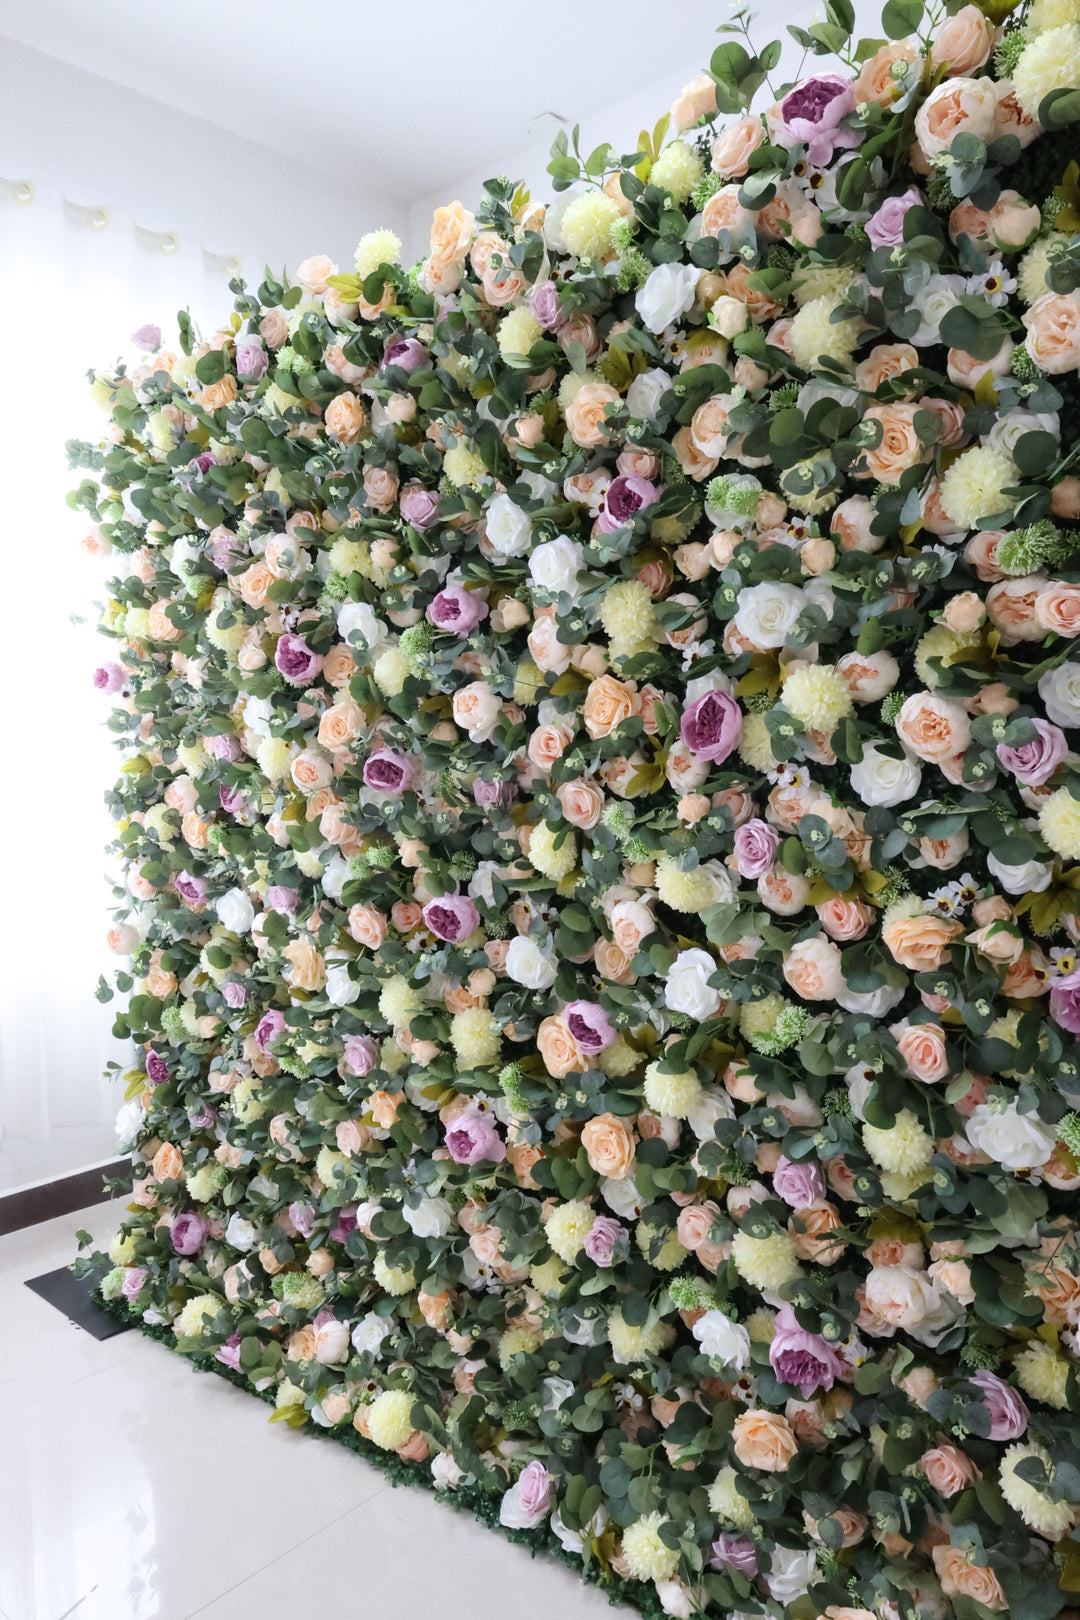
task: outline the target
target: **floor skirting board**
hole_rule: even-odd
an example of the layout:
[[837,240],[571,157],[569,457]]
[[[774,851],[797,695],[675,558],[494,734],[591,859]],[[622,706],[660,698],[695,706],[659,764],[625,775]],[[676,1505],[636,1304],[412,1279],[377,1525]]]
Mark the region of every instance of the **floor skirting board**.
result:
[[[116,1158],[62,1177],[0,1195],[0,1236],[104,1201],[131,1186],[131,1162],[126,1158]],[[106,1190],[106,1179],[112,1186]]]

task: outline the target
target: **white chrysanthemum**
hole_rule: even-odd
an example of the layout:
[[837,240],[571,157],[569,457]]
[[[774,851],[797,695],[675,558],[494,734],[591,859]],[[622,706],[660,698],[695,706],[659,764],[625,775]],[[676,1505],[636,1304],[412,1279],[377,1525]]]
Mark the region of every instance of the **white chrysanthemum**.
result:
[[201,1335],[206,1325],[224,1306],[224,1301],[218,1296],[208,1293],[195,1296],[186,1303],[177,1316],[173,1324],[177,1337],[197,1337]]
[[659,1512],[653,1512],[629,1525],[623,1532],[622,1548],[624,1561],[631,1576],[639,1580],[661,1581],[670,1579],[675,1573],[678,1566],[678,1551],[667,1546],[660,1536],[660,1527],[671,1522]]
[[556,829],[546,822],[541,822],[532,829],[529,845],[528,858],[537,872],[556,883],[573,872],[577,859],[577,840],[573,833],[566,834],[556,849]]
[[394,265],[398,262],[402,249],[402,242],[392,230],[386,228],[364,233],[357,245],[355,253],[355,267],[357,275],[363,280],[375,271],[382,264]]
[[612,249],[614,229],[622,217],[617,202],[602,192],[589,190],[569,203],[562,217],[561,228],[568,252],[578,257],[601,258]]
[[1025,18],[1025,26],[1030,33],[1041,33],[1067,24],[1080,22],[1080,0],[1033,0]]
[[376,1252],[373,1264],[373,1275],[380,1286],[386,1293],[396,1296],[401,1296],[409,1293],[416,1289],[418,1280],[414,1269],[394,1266],[389,1263],[381,1249]]
[[657,627],[650,593],[646,585],[637,580],[617,582],[608,588],[600,604],[599,613],[600,622],[610,641],[612,656],[621,657],[626,651],[654,639]]
[[998,450],[980,444],[965,451],[948,469],[942,479],[940,489],[940,505],[948,518],[963,529],[976,529],[986,519],[1001,513],[1011,505],[1003,492],[1017,482],[1018,475],[1011,459]]
[[499,1061],[501,1042],[498,1023],[488,1008],[474,1008],[455,1013],[451,1025],[451,1040],[459,1066],[463,1069],[474,1069],[494,1066]]
[[796,304],[800,309],[816,299],[825,299],[833,303],[840,302],[856,282],[856,272],[849,267],[824,264],[807,264],[797,269],[793,275],[792,294]]
[[[670,1271],[678,1267],[689,1253],[679,1241],[674,1230],[643,1220],[638,1222],[635,1233],[635,1242],[641,1253],[648,1257],[650,1265],[657,1271]],[[651,1247],[656,1240],[663,1239],[655,1253]]]
[[704,175],[704,163],[697,150],[681,140],[675,140],[661,152],[653,165],[649,178],[651,183],[668,191],[676,204],[684,203]]
[[270,782],[279,783],[286,781],[290,774],[292,762],[298,751],[296,745],[284,739],[270,737],[263,740],[257,750],[256,759],[260,769]]
[[1049,1452],[1037,1442],[1014,1443],[1005,1450],[999,1468],[999,1483],[1002,1496],[1030,1528],[1052,1540],[1060,1540],[1071,1527],[1076,1517],[1076,1507],[1068,1501],[1055,1501],[1017,1473],[1018,1466],[1026,1460],[1035,1459],[1042,1463],[1049,1479],[1053,1480],[1054,1468]]
[[383,984],[379,999],[379,1014],[395,1029],[406,1028],[420,1010],[422,1005],[420,996],[403,975],[393,975]]
[[195,1202],[204,1203],[213,1198],[222,1188],[227,1178],[227,1172],[224,1166],[215,1161],[211,1160],[188,1175],[185,1182],[188,1193]]
[[[235,607],[226,590],[219,590],[215,594],[204,624],[204,633],[208,641],[221,652],[236,652],[245,639],[249,628],[242,618],[234,617],[234,622],[227,626],[220,623],[221,615],[227,611],[235,616]],[[125,633],[131,636],[131,609],[125,618]]]
[[742,1229],[735,1233],[731,1246],[731,1258],[739,1275],[753,1288],[773,1292],[801,1274],[793,1241],[787,1232],[779,1231],[763,1238],[757,1238]]
[[388,1390],[382,1392],[372,1403],[367,1412],[367,1432],[370,1439],[382,1449],[395,1451],[405,1445],[413,1431],[412,1414],[414,1399],[410,1392],[399,1390]]
[[854,706],[848,685],[832,665],[805,665],[795,669],[784,682],[782,695],[784,707],[807,730],[830,732],[840,720],[852,714]]
[[789,337],[792,351],[798,365],[805,370],[813,370],[821,355],[842,364],[847,364],[857,345],[859,336],[859,322],[849,317],[834,323],[832,315],[842,302],[839,298],[824,296],[806,302],[792,319]]
[[509,1328],[501,1334],[497,1348],[497,1354],[500,1366],[504,1372],[508,1371],[517,1355],[522,1354],[531,1354],[542,1344],[543,1336],[539,1329],[519,1326]]
[[402,691],[406,680],[411,672],[407,657],[396,645],[385,650],[377,659],[372,670],[373,677],[380,691],[388,697],[396,696]]
[[716,898],[714,878],[702,864],[686,872],[679,868],[676,856],[663,855],[657,864],[655,884],[658,897],[662,903],[680,912],[693,913],[714,902]]
[[657,1061],[646,1067],[644,1083],[644,1094],[647,1105],[655,1113],[675,1119],[686,1119],[702,1101],[702,1084],[694,1072],[664,1073]]
[[891,1127],[876,1127],[866,1123],[862,1128],[863,1143],[873,1162],[884,1170],[907,1176],[929,1164],[934,1150],[934,1139],[928,1135],[910,1109],[901,1109]]
[[1044,801],[1039,811],[1039,827],[1045,841],[1055,853],[1067,859],[1080,859],[1080,801],[1074,799],[1067,788],[1058,788]]
[[1018,293],[1025,304],[1032,305],[1049,290],[1046,279],[1046,272],[1050,262],[1050,251],[1055,239],[1051,237],[1038,239],[1022,258],[1016,272]]
[[752,712],[744,716],[738,747],[738,755],[750,769],[763,774],[775,769],[778,763],[772,751],[770,735],[763,714]]
[[608,1340],[616,1361],[624,1365],[629,1365],[658,1354],[664,1343],[664,1323],[658,1318],[649,1318],[643,1326],[635,1326],[626,1322],[620,1308],[615,1308],[608,1322]]
[[739,1494],[737,1487],[738,1476],[734,1468],[728,1466],[721,1469],[709,1490],[709,1507],[718,1518],[740,1529],[751,1529],[756,1522],[753,1508],[747,1498]]
[[544,329],[541,323],[526,305],[510,310],[501,321],[497,333],[498,347],[504,359],[527,356],[543,334]]
[[1065,1410],[1068,1404],[1067,1389],[1070,1367],[1069,1361],[1057,1353],[1053,1346],[1038,1338],[1033,1338],[1015,1358],[1014,1366],[1021,1388],[1035,1399],[1058,1410]]
[[1042,100],[1053,90],[1074,88],[1080,84],[1080,24],[1070,22],[1038,34],[1032,33],[1013,71],[1013,83],[1016,96],[1024,112],[1031,117],[1037,117]]
[[553,1210],[545,1226],[545,1235],[551,1249],[564,1262],[572,1264],[581,1250],[596,1218],[592,1207],[582,1200],[574,1199],[560,1205]]
[[443,461],[443,471],[445,475],[455,487],[471,487],[477,489],[490,482],[491,477],[480,455],[463,443],[452,446],[445,454]]

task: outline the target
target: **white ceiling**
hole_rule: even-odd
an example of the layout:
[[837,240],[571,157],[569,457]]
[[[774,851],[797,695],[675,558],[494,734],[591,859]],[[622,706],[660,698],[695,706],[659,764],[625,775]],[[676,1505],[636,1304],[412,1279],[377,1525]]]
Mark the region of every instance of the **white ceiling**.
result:
[[524,146],[550,126],[549,111],[573,122],[630,94],[683,62],[708,62],[725,9],[713,0],[549,0],[527,6],[498,0],[344,0],[94,0],[0,0],[0,33],[335,176],[411,200]]

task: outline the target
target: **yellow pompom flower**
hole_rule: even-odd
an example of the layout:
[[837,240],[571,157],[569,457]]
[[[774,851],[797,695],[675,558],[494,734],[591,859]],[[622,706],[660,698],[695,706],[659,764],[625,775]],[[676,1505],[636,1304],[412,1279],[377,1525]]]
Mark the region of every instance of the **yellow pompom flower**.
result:
[[275,1409],[280,1410],[292,1407],[297,1408],[303,1407],[306,1402],[306,1396],[304,1390],[299,1386],[286,1379],[279,1384],[275,1392]]
[[795,669],[783,683],[783,706],[807,730],[830,732],[838,722],[853,712],[853,701],[847,684],[832,665],[805,665]]
[[1061,239],[1056,236],[1038,239],[1022,258],[1016,271],[1017,287],[1020,296],[1024,303],[1030,306],[1049,291],[1046,279],[1046,272],[1049,266],[1051,245]]
[[316,1174],[325,1187],[332,1187],[344,1177],[347,1167],[344,1155],[337,1150],[324,1145],[317,1155],[315,1165]]
[[334,572],[346,575],[358,571],[363,577],[370,568],[370,548],[367,542],[350,538],[342,535],[335,540],[329,551],[329,563]]
[[219,1296],[208,1293],[193,1296],[183,1307],[172,1324],[177,1337],[199,1337],[207,1325],[226,1304]]
[[134,1241],[130,1235],[119,1231],[113,1238],[109,1246],[108,1255],[115,1266],[130,1266],[134,1264],[136,1257]]
[[684,203],[704,175],[704,163],[698,152],[684,141],[675,140],[658,155],[649,176],[650,183],[667,190],[676,204]]
[[568,252],[579,257],[601,258],[612,249],[614,228],[622,217],[617,202],[600,191],[589,190],[571,202],[562,217],[561,232]]
[[700,865],[688,871],[679,868],[676,857],[665,853],[657,864],[655,884],[657,895],[661,902],[679,912],[696,913],[713,902],[715,891],[714,879],[708,871]]
[[480,455],[463,443],[458,443],[450,448],[443,457],[443,471],[445,475],[455,487],[471,487],[477,489],[490,482],[490,475]]
[[966,450],[945,472],[940,485],[940,505],[949,519],[963,529],[977,529],[984,521],[1001,513],[1011,505],[1003,492],[1017,482],[1018,475],[1011,458],[990,446],[978,445]]
[[626,1322],[619,1307],[612,1312],[608,1322],[608,1338],[615,1360],[621,1364],[632,1364],[658,1354],[664,1343],[664,1323],[658,1318],[649,1318],[643,1326],[635,1326]]
[[798,365],[805,370],[813,370],[822,355],[843,365],[849,361],[859,341],[859,324],[857,320],[849,318],[834,322],[832,316],[842,303],[839,298],[822,296],[805,303],[792,319],[789,337],[793,355]]
[[981,647],[981,638],[978,632],[963,633],[955,632],[943,623],[938,623],[926,632],[917,644],[914,657],[915,669],[924,686],[933,689],[941,684],[942,676],[930,665],[930,659],[939,659],[943,669],[950,667]]
[[383,1450],[395,1451],[406,1444],[413,1432],[412,1411],[414,1399],[409,1392],[401,1390],[388,1390],[382,1392],[369,1406],[367,1416],[367,1432],[370,1439]]
[[701,1102],[702,1094],[701,1082],[694,1072],[664,1073],[657,1061],[649,1065],[645,1071],[644,1094],[647,1105],[655,1113],[675,1119],[686,1119]]
[[397,696],[403,689],[406,680],[411,672],[408,660],[398,647],[394,646],[387,649],[380,654],[373,667],[372,673],[379,690],[389,697]]
[[932,1170],[928,1165],[909,1172],[903,1173],[883,1170],[880,1175],[882,1190],[886,1198],[895,1203],[902,1203],[911,1197],[916,1190],[932,1178]]
[[223,1188],[227,1175],[225,1167],[211,1160],[197,1169],[186,1177],[186,1185],[188,1193],[195,1202],[204,1203],[209,1201]]
[[1080,0],[1033,0],[1025,19],[1025,26],[1030,33],[1037,34],[1072,23],[1080,23]]
[[324,863],[317,850],[301,850],[294,853],[294,858],[299,869],[304,876],[315,881],[320,877],[324,869]]
[[530,1266],[530,1283],[543,1298],[553,1298],[559,1295],[567,1275],[563,1262],[557,1256],[553,1255],[544,1261]]
[[923,1128],[911,1109],[901,1109],[892,1127],[876,1127],[866,1123],[862,1129],[863,1144],[874,1163],[884,1170],[908,1176],[928,1165],[934,1150],[934,1141]]
[[624,1530],[622,1543],[623,1557],[628,1571],[632,1577],[641,1580],[663,1581],[671,1579],[677,1570],[679,1555],[677,1549],[669,1548],[659,1535],[661,1527],[670,1522],[659,1512],[653,1512],[636,1521]]
[[277,783],[284,782],[288,777],[293,759],[297,751],[295,745],[283,739],[270,737],[263,740],[257,749],[256,760],[260,769],[270,782]]
[[500,1056],[501,1042],[498,1023],[488,1008],[475,1008],[462,1011],[454,1015],[451,1024],[450,1038],[460,1067],[464,1069],[488,1068],[497,1064]]
[[[144,643],[150,640],[149,617],[149,610],[135,607],[130,607],[125,610],[123,617],[123,633],[128,640]],[[207,623],[208,639],[213,639],[210,633],[210,619]]]
[[555,829],[545,821],[532,828],[529,844],[528,859],[538,873],[554,882],[559,882],[574,870],[578,853],[576,836],[572,833],[565,834],[557,849],[555,841],[558,835]]
[[384,264],[393,265],[397,263],[402,250],[402,244],[398,236],[391,230],[385,228],[365,233],[357,244],[354,263],[357,275],[363,280]]
[[807,264],[794,271],[792,286],[792,295],[798,308],[819,299],[825,299],[834,304],[840,302],[856,282],[856,273],[850,267]]
[[754,1512],[748,1499],[737,1491],[738,1474],[732,1466],[722,1468],[709,1488],[708,1497],[710,1509],[722,1520],[740,1529],[751,1529],[756,1522]]
[[621,1078],[633,1072],[639,1065],[642,1059],[642,1054],[634,1049],[623,1036],[619,1035],[616,1040],[602,1050],[597,1061],[603,1073],[612,1078]]
[[535,705],[546,691],[543,675],[531,658],[525,657],[517,666],[513,690],[513,698],[515,702],[524,707]]
[[778,763],[772,751],[770,735],[763,715],[755,711],[744,715],[738,747],[739,758],[752,770],[764,774],[776,768]]
[[1045,841],[1056,854],[1068,859],[1080,858],[1080,801],[1073,798],[1067,788],[1059,788],[1044,801],[1039,812],[1039,827]]
[[508,1372],[517,1354],[532,1354],[542,1343],[542,1333],[537,1329],[525,1327],[512,1327],[503,1332],[498,1342],[497,1353],[500,1366],[504,1372]]
[[773,1292],[801,1274],[793,1241],[787,1232],[777,1232],[763,1238],[756,1238],[741,1229],[734,1236],[731,1247],[731,1258],[739,1274],[752,1288]]
[[552,1212],[544,1228],[546,1239],[554,1254],[568,1264],[573,1264],[595,1222],[595,1213],[590,1205],[581,1200],[575,1199],[557,1206]]
[[235,653],[243,643],[250,628],[240,617],[234,617],[234,622],[226,625],[221,622],[223,615],[227,612],[236,613],[227,592],[217,591],[214,597],[203,627],[206,638],[216,649],[228,653]]
[[[832,508],[839,499],[838,489],[811,482],[807,488],[802,488],[803,474],[813,478],[815,466],[832,462],[830,456],[824,452],[797,462],[780,476],[780,484],[790,506],[804,515],[815,516]],[[834,476],[831,470],[829,476]]]
[[751,1313],[743,1322],[752,1343],[769,1344],[775,1336],[776,1330],[776,1316],[774,1312],[762,1307]]
[[639,579],[616,582],[608,588],[599,606],[599,619],[610,644],[612,656],[618,657],[648,641],[655,639],[656,623],[650,592]]
[[[648,1258],[651,1266],[657,1271],[670,1271],[679,1266],[686,1257],[688,1252],[678,1239],[673,1229],[656,1226],[644,1220],[638,1222],[635,1233],[635,1241],[640,1252]],[[660,1238],[664,1239],[655,1251],[652,1246]]]
[[1057,1353],[1053,1346],[1038,1338],[1033,1338],[1015,1358],[1014,1364],[1019,1384],[1028,1395],[1055,1409],[1064,1410],[1067,1406],[1067,1388],[1070,1366],[1069,1361]]
[[392,975],[383,985],[379,999],[379,1014],[395,1029],[406,1028],[422,1007],[421,997],[403,975]]
[[1036,117],[1043,99],[1053,90],[1073,88],[1080,84],[1080,26],[1075,20],[1039,33],[1032,33],[1013,71],[1013,84],[1018,102],[1027,116]]
[[383,1252],[378,1250],[373,1263],[373,1275],[384,1292],[396,1296],[401,1296],[409,1293],[416,1289],[418,1280],[415,1271],[411,1268],[396,1267],[388,1263]]
[[1076,1506],[1066,1500],[1056,1501],[1018,1474],[1018,1468],[1025,1460],[1036,1459],[1043,1465],[1049,1481],[1053,1480],[1054,1466],[1048,1451],[1037,1442],[1012,1443],[1006,1450],[999,1465],[999,1483],[1002,1496],[1027,1525],[1037,1533],[1055,1541],[1060,1540],[1072,1526],[1077,1516]]
[[527,356],[541,337],[544,329],[541,323],[525,305],[510,311],[500,323],[497,334],[498,347],[504,359]]
[[238,1121],[244,1124],[250,1124],[267,1113],[268,1105],[261,1096],[261,1082],[257,1076],[249,1076],[239,1081],[229,1097],[231,1112]]

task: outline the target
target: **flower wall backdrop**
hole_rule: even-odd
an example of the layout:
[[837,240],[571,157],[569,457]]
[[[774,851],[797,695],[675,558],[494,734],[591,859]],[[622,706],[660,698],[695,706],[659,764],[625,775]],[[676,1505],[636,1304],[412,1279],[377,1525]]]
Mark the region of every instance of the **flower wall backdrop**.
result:
[[1080,1590],[1080,1267],[1075,1194],[1080,1185],[1080,753],[1080,479],[1080,172],[1069,156],[1080,111],[1080,3],[1036,0],[1026,13],[887,0],[880,38],[854,44],[848,0],[796,39],[839,64],[784,88],[767,84],[781,48],[755,49],[739,13],[703,74],[631,155],[556,141],[546,209],[500,178],[472,213],[458,201],[436,211],[428,257],[405,271],[391,232],[365,236],[347,273],[320,256],[247,291],[217,333],[140,331],[141,360],[95,379],[108,424],[73,498],[127,562],[103,618],[114,652],[99,674],[126,757],[112,801],[127,878],[111,943],[125,957],[117,1029],[137,1044],[121,1126],[138,1178],[102,1290],[112,1307],[273,1402],[276,1420],[322,1429],[573,1563],[645,1612],[974,1620],[990,1611],[1049,1620]]

